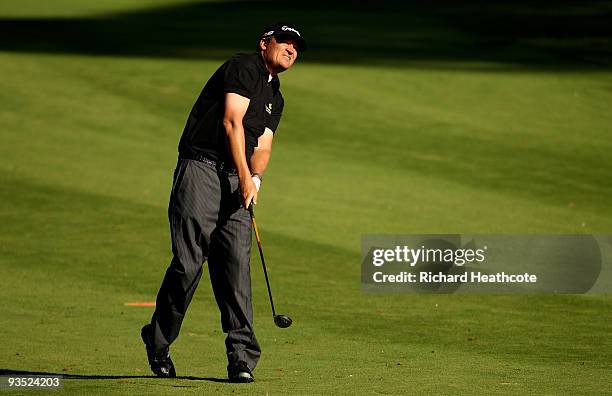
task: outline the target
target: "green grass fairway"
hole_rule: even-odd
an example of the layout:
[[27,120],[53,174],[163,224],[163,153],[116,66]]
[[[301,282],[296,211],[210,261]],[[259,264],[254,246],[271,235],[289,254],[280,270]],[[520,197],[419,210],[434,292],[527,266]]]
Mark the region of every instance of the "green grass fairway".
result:
[[[606,34],[562,39],[520,36],[497,53],[487,50],[501,44],[461,25],[439,24],[429,11],[409,15],[421,25],[394,26],[385,48],[407,45],[367,63],[367,33],[358,34],[368,14],[359,9],[346,10],[337,29],[350,35],[327,39],[329,27],[324,11],[279,3],[273,15],[292,13],[313,32],[312,51],[301,55],[296,67],[281,77],[286,104],[257,211],[277,309],[295,319],[290,330],[274,327],[259,259],[255,253],[252,263],[256,333],[264,351],[252,385],[225,384],[224,336],[206,271],[172,353],[180,379],[162,380],[151,378],[139,333],[153,308],[127,307],[129,301],[153,301],[171,256],[166,211],[178,141],[189,109],[207,78],[234,49],[250,50],[254,40],[244,40],[245,31],[231,31],[232,42],[204,42],[196,52],[193,36],[184,48],[175,47],[186,34],[179,19],[168,18],[168,41],[143,43],[143,48],[127,34],[133,17],[137,36],[149,17],[159,23],[158,5],[186,18],[193,15],[186,29],[208,29],[205,17],[215,26],[224,22],[207,13],[212,9],[231,16],[235,8],[256,9],[269,3],[250,2],[193,4],[188,1],[62,1],[52,8],[45,0],[4,1],[0,8],[0,295],[1,372],[64,374],[64,391],[76,394],[513,394],[612,394],[612,299],[611,295],[370,295],[360,290],[360,236],[367,233],[612,233],[612,71]],[[83,36],[70,43],[60,30],[44,36],[45,25],[83,30]],[[409,39],[438,46],[440,57],[417,46],[411,58]],[[588,15],[587,2],[581,8],[559,8],[559,15]],[[395,17],[390,12],[371,22],[379,27]],[[610,17],[610,1],[598,2],[602,15]],[[446,16],[461,20],[471,7]],[[264,24],[261,10],[251,26]],[[384,30],[371,33],[382,41]]]

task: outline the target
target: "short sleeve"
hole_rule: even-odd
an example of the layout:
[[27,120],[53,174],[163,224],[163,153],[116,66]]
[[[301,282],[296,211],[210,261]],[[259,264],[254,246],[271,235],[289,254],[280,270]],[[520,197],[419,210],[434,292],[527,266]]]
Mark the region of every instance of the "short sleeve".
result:
[[274,106],[271,115],[269,123],[267,126],[273,133],[275,133],[277,129],[281,119],[284,106],[284,102],[282,98],[282,96],[277,102],[276,106]]
[[224,75],[223,91],[227,93],[235,93],[250,99],[254,96],[257,79],[257,70],[244,62],[240,62],[238,59],[234,59],[228,62]]

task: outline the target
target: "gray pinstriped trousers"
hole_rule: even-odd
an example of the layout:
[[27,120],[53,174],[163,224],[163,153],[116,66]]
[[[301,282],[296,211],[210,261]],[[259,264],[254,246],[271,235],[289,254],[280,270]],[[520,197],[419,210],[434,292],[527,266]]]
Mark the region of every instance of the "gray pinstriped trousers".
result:
[[173,258],[167,270],[158,294],[152,321],[155,347],[161,349],[170,345],[178,336],[183,319],[201,277],[204,261],[208,260],[208,267],[215,298],[220,311],[223,331],[228,334],[225,341],[228,361],[228,370],[239,361],[244,361],[252,371],[255,367],[261,352],[252,327],[253,315],[251,300],[250,259],[251,237],[250,213],[241,205],[241,197],[238,177],[217,169],[212,165],[194,160],[180,159],[175,170],[168,212],[171,232]]

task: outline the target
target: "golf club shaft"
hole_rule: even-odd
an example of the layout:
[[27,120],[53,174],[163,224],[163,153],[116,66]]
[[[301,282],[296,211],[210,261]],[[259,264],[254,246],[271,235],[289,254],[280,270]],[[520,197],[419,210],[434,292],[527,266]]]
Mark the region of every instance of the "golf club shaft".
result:
[[252,205],[250,205],[249,210],[251,217],[252,223],[255,233],[256,239],[261,260],[265,277],[268,292],[271,306],[273,315],[274,318],[276,315],[271,290],[267,272],[265,261],[262,248],[261,241],[258,229],[253,210]]

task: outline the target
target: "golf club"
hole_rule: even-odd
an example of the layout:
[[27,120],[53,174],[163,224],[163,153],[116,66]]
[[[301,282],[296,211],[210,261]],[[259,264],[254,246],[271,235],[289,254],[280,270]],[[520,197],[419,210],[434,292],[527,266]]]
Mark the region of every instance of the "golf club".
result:
[[271,291],[264,257],[259,233],[253,210],[253,205],[251,204],[248,208],[251,217],[253,228],[255,232],[258,248],[263,268],[272,311],[274,322],[278,328],[286,328],[292,325],[292,320],[290,317],[281,314],[277,315],[276,314]]

